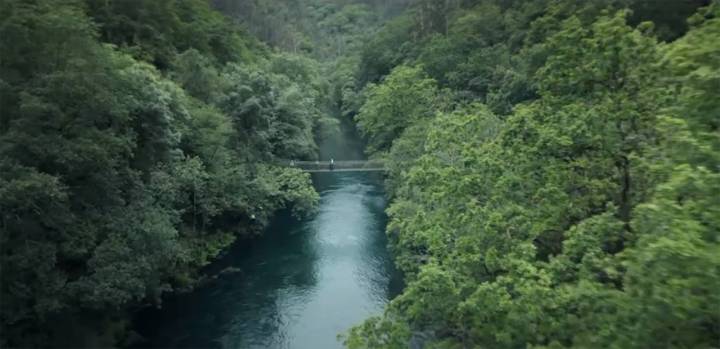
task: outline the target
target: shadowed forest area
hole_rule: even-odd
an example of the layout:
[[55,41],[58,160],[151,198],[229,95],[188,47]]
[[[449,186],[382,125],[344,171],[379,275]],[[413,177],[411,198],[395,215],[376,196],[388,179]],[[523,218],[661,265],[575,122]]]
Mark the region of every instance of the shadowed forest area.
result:
[[320,197],[308,173],[281,165],[288,160],[328,160],[318,145],[341,134],[340,127],[354,121],[364,140],[368,157],[385,163],[389,248],[405,280],[405,289],[379,314],[341,334],[341,343],[350,348],[720,348],[720,1],[711,0],[0,0],[0,348],[104,348],[133,346],[132,317],[146,307],[162,307],[163,296],[195,290],[214,277],[205,268],[234,244],[242,246],[260,235],[278,212],[288,210],[298,218],[315,215]]

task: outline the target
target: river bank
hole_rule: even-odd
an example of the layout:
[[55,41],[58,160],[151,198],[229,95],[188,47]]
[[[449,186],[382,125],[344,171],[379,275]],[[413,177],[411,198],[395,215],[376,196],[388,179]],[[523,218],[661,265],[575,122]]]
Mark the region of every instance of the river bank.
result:
[[215,281],[189,294],[177,295],[167,300],[161,310],[147,309],[136,318],[136,331],[148,340],[140,346],[147,348],[327,348],[342,347],[336,336],[369,316],[379,314],[385,304],[401,290],[402,281],[393,265],[384,231],[386,220],[384,209],[386,204],[382,187],[382,177],[375,174],[314,174],[314,182],[321,195],[320,209],[316,215],[306,220],[296,220],[288,214],[280,214],[272,223],[263,236],[249,243],[238,244],[211,266],[213,272],[235,267],[239,272],[222,275]]

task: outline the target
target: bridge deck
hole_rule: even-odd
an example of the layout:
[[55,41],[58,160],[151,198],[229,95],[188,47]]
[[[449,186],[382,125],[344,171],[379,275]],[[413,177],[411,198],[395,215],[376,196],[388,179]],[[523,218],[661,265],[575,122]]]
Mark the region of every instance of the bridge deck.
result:
[[359,168],[357,169],[337,169],[331,170],[327,169],[309,170],[304,170],[304,172],[311,173],[320,173],[341,172],[381,172],[388,171],[384,168]]
[[290,160],[284,162],[287,166],[301,169],[306,172],[313,173],[340,172],[378,172],[385,171],[384,163],[382,161],[374,160],[362,160],[340,161],[334,161],[332,164],[328,161],[296,161]]

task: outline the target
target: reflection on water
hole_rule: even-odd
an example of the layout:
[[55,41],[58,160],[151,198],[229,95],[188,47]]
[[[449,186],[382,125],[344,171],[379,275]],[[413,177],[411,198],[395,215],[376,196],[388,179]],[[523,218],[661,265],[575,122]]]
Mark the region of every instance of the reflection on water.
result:
[[335,337],[369,316],[379,313],[390,298],[399,291],[400,281],[387,251],[384,230],[386,219],[384,214],[385,202],[381,187],[382,179],[374,174],[330,173],[314,175],[314,182],[321,195],[320,210],[314,217],[304,221],[297,221],[285,215],[277,218],[263,237],[249,244],[245,243],[235,248],[213,266],[219,270],[230,266],[241,269],[240,273],[223,276],[217,281],[192,293],[168,300],[161,311],[144,311],[137,319],[137,329],[149,340],[146,347],[199,348],[308,348],[317,349],[342,347]]

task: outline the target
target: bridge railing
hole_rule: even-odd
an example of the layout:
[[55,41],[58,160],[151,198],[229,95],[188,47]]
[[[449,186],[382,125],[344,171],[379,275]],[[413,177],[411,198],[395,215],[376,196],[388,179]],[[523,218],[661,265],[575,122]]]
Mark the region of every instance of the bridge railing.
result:
[[308,171],[317,171],[330,170],[332,164],[332,169],[337,170],[344,170],[383,169],[385,165],[383,160],[360,160],[338,161],[334,161],[331,165],[331,161],[304,161],[288,160],[284,162],[284,166],[293,167]]

